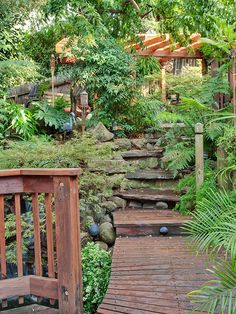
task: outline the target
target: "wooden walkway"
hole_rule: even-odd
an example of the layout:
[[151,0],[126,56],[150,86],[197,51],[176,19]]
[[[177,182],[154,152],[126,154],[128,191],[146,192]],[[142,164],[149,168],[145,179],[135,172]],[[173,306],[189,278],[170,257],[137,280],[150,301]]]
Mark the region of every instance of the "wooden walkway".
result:
[[211,279],[211,275],[207,273],[205,269],[209,266],[206,257],[192,254],[187,245],[185,238],[180,236],[170,237],[148,237],[126,238],[117,238],[113,254],[112,271],[109,286],[105,297],[97,312],[99,314],[125,313],[140,314],[186,314],[191,307],[190,301],[186,294],[192,290],[197,288],[207,280]]

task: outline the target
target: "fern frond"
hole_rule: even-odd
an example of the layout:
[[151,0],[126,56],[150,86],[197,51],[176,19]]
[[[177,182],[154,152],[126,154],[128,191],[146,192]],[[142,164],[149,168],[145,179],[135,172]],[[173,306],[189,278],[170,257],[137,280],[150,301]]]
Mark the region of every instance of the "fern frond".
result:
[[171,145],[166,147],[166,149],[162,158],[162,162],[167,163],[167,168],[173,171],[176,176],[177,172],[186,168],[193,162],[195,154],[194,146],[190,145],[188,147],[186,142],[180,142],[173,146]]
[[178,107],[184,110],[189,110],[194,109],[208,111],[209,109],[209,108],[195,99],[191,98],[184,98],[184,96],[181,100],[181,105]]
[[180,122],[185,122],[185,119],[183,115],[181,114],[168,112],[166,111],[158,113],[157,117],[157,121],[160,123],[169,122],[173,123]]

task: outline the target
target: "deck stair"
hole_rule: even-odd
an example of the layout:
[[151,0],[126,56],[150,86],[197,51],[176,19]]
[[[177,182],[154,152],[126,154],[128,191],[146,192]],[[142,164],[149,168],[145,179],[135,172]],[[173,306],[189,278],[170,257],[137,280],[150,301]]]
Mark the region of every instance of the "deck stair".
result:
[[[188,297],[187,293],[199,287],[207,280],[213,277],[207,273],[207,256],[201,255],[195,256],[187,245],[181,227],[190,217],[181,215],[175,211],[171,210],[180,199],[180,195],[175,192],[176,184],[183,173],[176,176],[171,172],[162,169],[160,160],[163,155],[163,148],[158,147],[158,134],[145,136],[146,146],[151,149],[130,150],[122,154],[123,159],[133,165],[143,165],[145,160],[152,158],[157,161],[152,168],[138,168],[134,171],[126,174],[126,178],[132,183],[140,184],[139,188],[132,188],[116,191],[115,195],[127,201],[127,207],[113,213],[114,224],[116,229],[117,237],[113,253],[111,277],[106,295],[97,312],[99,314],[127,313],[134,314],[183,314],[188,313],[192,306]],[[172,128],[173,124],[166,124],[165,128]],[[161,187],[168,183],[168,188]]]
[[191,218],[189,217],[184,217],[177,213],[170,210],[145,210],[136,210],[135,212],[132,210],[120,211],[114,212],[114,222],[116,229],[117,236],[145,236],[149,235],[156,236],[161,236],[161,227],[166,227],[168,230],[168,235],[171,236],[182,235],[181,228],[182,224]]

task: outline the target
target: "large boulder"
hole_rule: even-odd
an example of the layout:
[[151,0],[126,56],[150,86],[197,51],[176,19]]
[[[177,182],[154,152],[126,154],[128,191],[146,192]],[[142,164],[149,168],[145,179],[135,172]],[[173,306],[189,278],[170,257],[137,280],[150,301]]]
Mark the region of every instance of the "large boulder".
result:
[[106,214],[108,215],[106,215],[101,219],[101,223],[107,222],[112,223],[112,217],[111,219],[110,215]]
[[109,245],[113,245],[116,237],[114,228],[112,224],[108,222],[105,222],[100,225],[100,236],[101,240]]
[[113,202],[111,201],[106,201],[102,203],[102,207],[105,208],[107,213],[109,213],[113,212],[117,209],[117,205]]
[[114,196],[110,198],[110,202],[111,201],[116,204],[117,208],[121,208],[123,209],[125,208],[127,204],[126,200],[123,199],[119,197],[115,196]]
[[168,204],[165,202],[160,201],[156,203],[156,208],[161,209],[168,209]]
[[145,144],[145,139],[141,138],[137,138],[139,139],[132,139],[131,142],[134,147],[141,150],[142,149],[144,148]]
[[81,246],[82,248],[85,247],[88,242],[92,242],[93,239],[92,238],[89,234],[88,232],[81,232],[80,235]]
[[95,222],[100,223],[105,215],[106,215],[106,209],[104,208],[99,207],[95,207],[94,210],[93,214],[94,220]]
[[116,139],[114,142],[116,146],[120,149],[130,150],[131,148],[131,141],[127,138],[119,138],[121,139]]
[[96,241],[95,244],[97,245],[102,249],[106,251],[108,250],[108,246],[105,242],[101,241]]
[[94,220],[95,219],[91,216],[85,216],[82,220],[82,228],[83,230],[87,230],[87,227],[95,223]]
[[96,126],[92,132],[95,137],[98,141],[105,142],[111,141],[113,139],[114,135],[114,134],[109,131],[100,121],[97,126]]

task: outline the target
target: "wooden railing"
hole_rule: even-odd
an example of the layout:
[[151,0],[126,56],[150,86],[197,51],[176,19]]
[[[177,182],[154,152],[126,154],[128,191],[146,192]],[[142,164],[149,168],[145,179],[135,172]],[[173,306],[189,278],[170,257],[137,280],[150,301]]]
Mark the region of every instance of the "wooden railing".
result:
[[[24,296],[31,294],[40,298],[47,298],[52,301],[58,299],[59,313],[68,314],[82,313],[82,281],[80,247],[80,221],[78,195],[78,177],[81,173],[80,169],[16,169],[0,171],[0,254],[1,258],[0,263],[1,267],[0,298],[2,302],[2,307],[7,307],[7,300],[13,297],[17,297],[20,304],[24,303]],[[23,197],[27,197],[32,205],[32,216],[34,247],[34,275],[24,276],[23,269],[24,261],[22,251],[23,232],[22,227],[22,214],[21,205]],[[5,229],[6,217],[5,209],[10,197],[12,204],[12,211],[15,215],[15,224],[16,236],[12,241],[16,243],[17,277],[8,280],[7,265],[8,244],[6,241]],[[42,266],[42,227],[40,221],[42,211],[46,218],[46,252],[44,260],[46,260],[46,272]]]

